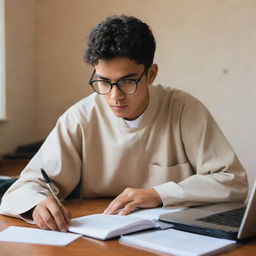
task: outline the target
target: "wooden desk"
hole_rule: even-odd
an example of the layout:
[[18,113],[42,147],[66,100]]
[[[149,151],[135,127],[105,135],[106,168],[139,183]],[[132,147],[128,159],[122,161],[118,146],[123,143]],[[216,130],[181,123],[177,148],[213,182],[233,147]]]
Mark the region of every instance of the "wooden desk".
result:
[[0,162],[0,175],[13,176],[18,176],[20,173],[25,167],[28,164],[29,160],[27,159],[1,159]]
[[[66,256],[70,255],[75,256],[82,255],[95,256],[131,256],[142,256],[167,255],[162,253],[153,253],[122,245],[116,240],[104,241],[83,237],[81,237],[70,244],[64,247],[40,245],[0,242],[0,256],[26,256],[30,255],[37,256]],[[94,199],[92,200],[75,200],[67,201],[65,204],[72,214],[72,217],[75,217],[102,212],[111,200],[101,199]],[[228,252],[219,255],[232,256],[256,255],[256,238],[245,244]],[[21,220],[0,215],[0,231],[11,225],[29,227],[35,227],[32,225],[28,224]]]

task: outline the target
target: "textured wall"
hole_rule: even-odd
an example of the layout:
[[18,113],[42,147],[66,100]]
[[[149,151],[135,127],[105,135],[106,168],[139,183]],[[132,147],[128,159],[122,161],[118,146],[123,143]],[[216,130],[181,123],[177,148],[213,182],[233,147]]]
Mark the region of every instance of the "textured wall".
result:
[[256,53],[255,49],[256,41],[256,1],[248,0],[141,0],[36,0],[7,0],[7,50],[8,110],[10,119],[8,123],[0,124],[0,145],[6,145],[6,149],[22,141],[45,137],[55,124],[57,117],[67,109],[70,105],[90,93],[87,82],[93,69],[82,62],[82,55],[87,35],[91,28],[104,18],[114,14],[124,14],[137,16],[146,22],[151,26],[157,41],[156,62],[159,66],[159,74],[156,82],[183,89],[198,97],[209,109],[240,157],[241,161],[248,171],[250,180],[255,179],[256,153],[254,146],[256,130],[256,117],[254,113],[256,97]]
[[210,110],[238,154],[243,164],[250,173],[250,179],[254,178],[256,152],[254,145],[256,130],[256,117],[254,113],[256,97],[256,72],[256,53],[255,49],[256,41],[256,1],[244,0],[195,0],[132,0],[128,1],[112,0],[78,0],[74,1],[66,0],[45,0],[39,2],[38,28],[40,33],[38,42],[39,56],[39,129],[40,136],[45,136],[51,129],[58,115],[62,113],[68,106],[90,92],[86,83],[90,76],[92,69],[84,64],[81,59],[87,32],[104,17],[115,14],[125,14],[137,16],[150,24],[156,37],[157,43],[156,61],[159,65],[159,74],[157,82],[186,90],[200,99]]

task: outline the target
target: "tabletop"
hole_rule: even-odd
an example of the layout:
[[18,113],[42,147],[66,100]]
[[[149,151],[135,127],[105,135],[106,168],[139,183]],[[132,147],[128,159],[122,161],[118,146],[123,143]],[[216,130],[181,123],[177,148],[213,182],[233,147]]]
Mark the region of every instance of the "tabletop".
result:
[[[58,256],[65,256],[70,255],[74,256],[78,255],[101,256],[115,256],[119,255],[126,256],[130,255],[137,256],[168,255],[163,253],[151,252],[120,244],[116,239],[113,240],[103,241],[85,237],[80,237],[73,242],[66,246],[57,246],[41,245],[18,243],[0,242],[0,256],[9,256],[7,255],[16,256],[26,256],[30,255],[37,256]],[[71,213],[72,218],[90,214],[101,213],[107,206],[110,203],[111,199],[88,199],[86,200],[71,200],[64,203],[67,208]],[[256,238],[255,238],[240,244],[234,249],[218,255],[229,256],[233,256],[256,255]],[[37,227],[27,223],[19,219],[9,217],[0,215],[0,232],[11,225],[15,226],[32,227]]]

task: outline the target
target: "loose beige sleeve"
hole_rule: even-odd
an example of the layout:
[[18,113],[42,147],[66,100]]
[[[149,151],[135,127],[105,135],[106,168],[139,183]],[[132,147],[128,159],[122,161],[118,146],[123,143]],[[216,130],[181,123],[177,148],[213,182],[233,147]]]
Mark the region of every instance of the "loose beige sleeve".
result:
[[184,102],[183,110],[180,119],[180,134],[183,144],[184,150],[187,156],[189,162],[195,174],[178,183],[168,182],[154,187],[161,197],[164,206],[180,204],[195,205],[207,203],[241,201],[245,200],[248,188],[247,177],[245,172],[236,155],[210,114],[204,106],[198,101],[192,97],[192,98]]
[[23,213],[32,208],[49,195],[49,193],[44,183],[40,180],[41,176],[40,168],[44,168],[48,175],[60,191],[59,195],[60,199],[64,199],[73,189],[79,182],[81,173],[81,147],[82,139],[81,130],[74,116],[65,113],[58,121],[55,128],[52,131],[38,152],[22,172],[19,179],[7,190],[2,199],[0,209],[0,213],[11,216],[20,217],[19,214]]

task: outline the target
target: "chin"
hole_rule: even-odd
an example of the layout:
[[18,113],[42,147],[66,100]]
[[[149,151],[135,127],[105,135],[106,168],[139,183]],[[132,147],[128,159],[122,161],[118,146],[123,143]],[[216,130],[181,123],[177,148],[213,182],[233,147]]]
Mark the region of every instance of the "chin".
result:
[[125,116],[124,114],[112,111],[112,112],[116,117],[121,118],[125,118],[126,114]]

